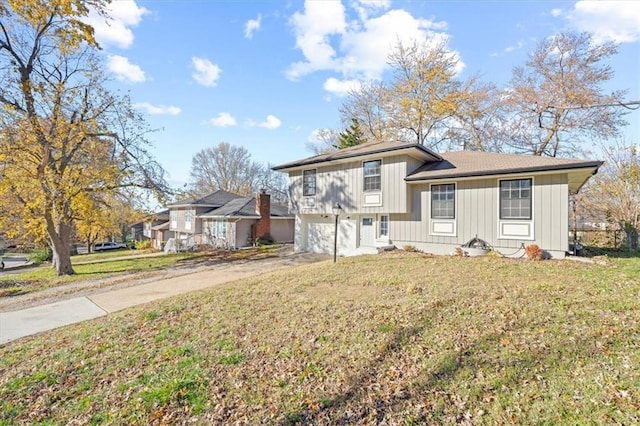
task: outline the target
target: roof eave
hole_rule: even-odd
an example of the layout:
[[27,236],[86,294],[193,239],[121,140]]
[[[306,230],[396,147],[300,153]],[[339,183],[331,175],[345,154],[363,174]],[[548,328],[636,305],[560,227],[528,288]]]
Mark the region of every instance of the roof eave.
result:
[[332,164],[344,162],[359,157],[368,157],[388,153],[396,153],[399,151],[405,151],[416,150],[420,153],[424,160],[441,161],[442,157],[436,153],[429,150],[421,144],[404,144],[398,143],[398,145],[365,152],[355,152],[342,155],[338,152],[337,156],[333,158],[320,158],[312,157],[304,160],[287,163],[272,167],[273,171],[285,171],[298,169],[320,164]]
[[410,183],[415,182],[451,179],[462,179],[478,177],[498,176],[505,175],[530,173],[553,172],[567,171],[583,169],[594,169],[594,175],[603,163],[602,161],[592,161],[573,165],[567,164],[551,167],[545,166],[508,169],[502,169],[474,172],[463,173],[457,174],[453,173],[444,175],[434,176],[415,177],[409,176],[405,177],[405,181]]

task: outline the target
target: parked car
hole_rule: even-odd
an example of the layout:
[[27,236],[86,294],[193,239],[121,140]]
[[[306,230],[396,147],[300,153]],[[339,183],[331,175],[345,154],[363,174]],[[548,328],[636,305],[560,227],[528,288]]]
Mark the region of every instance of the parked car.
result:
[[125,244],[118,243],[114,242],[102,242],[100,243],[96,243],[94,246],[94,252],[102,251],[119,249],[123,249],[127,248]]

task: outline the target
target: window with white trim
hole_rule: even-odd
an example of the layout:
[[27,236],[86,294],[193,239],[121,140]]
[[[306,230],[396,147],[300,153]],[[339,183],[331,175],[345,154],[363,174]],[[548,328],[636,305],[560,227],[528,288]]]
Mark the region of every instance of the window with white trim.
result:
[[175,210],[170,210],[169,215],[170,213],[170,229],[175,229],[177,228],[178,212]]
[[522,179],[504,180],[500,181],[500,219],[513,220],[532,220],[532,178],[527,179]]
[[439,184],[435,185],[431,185],[431,218],[436,219],[455,219],[455,184]]
[[218,238],[226,238],[227,236],[227,222],[228,221],[224,220],[217,219],[213,221],[212,226],[212,231],[214,236]]
[[307,170],[303,171],[303,196],[316,196],[316,170],[314,169],[312,170]]
[[381,215],[380,218],[380,236],[383,237],[388,237],[389,229],[389,219],[388,215]]
[[381,160],[373,160],[369,161],[363,162],[363,174],[364,184],[363,191],[381,191]]
[[194,213],[193,211],[188,209],[188,210],[185,211],[185,229],[187,230],[191,230],[192,228],[193,223]]

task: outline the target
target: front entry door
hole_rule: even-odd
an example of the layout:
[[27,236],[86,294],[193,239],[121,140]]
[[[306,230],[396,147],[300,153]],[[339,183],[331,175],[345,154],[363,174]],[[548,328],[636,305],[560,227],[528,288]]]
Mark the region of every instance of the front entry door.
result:
[[360,223],[360,246],[366,246],[370,247],[374,246],[375,236],[375,230],[374,221],[373,217],[362,217]]

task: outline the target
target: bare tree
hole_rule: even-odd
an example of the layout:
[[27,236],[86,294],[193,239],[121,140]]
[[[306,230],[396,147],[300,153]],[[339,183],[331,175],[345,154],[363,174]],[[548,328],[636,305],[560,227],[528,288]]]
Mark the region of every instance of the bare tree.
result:
[[571,155],[581,151],[587,141],[619,135],[619,129],[626,124],[622,117],[626,112],[621,106],[625,92],[620,90],[606,95],[602,88],[603,84],[611,79],[614,73],[608,61],[617,51],[617,46],[611,42],[595,44],[588,33],[564,33],[542,40],[524,66],[515,68],[507,98],[508,114],[508,125],[504,125],[503,140],[514,150],[521,153],[550,156]]
[[[394,128],[392,128],[385,106],[387,102],[388,94],[388,89],[383,82],[368,82],[361,85],[359,88],[351,90],[347,98],[340,108],[340,113],[344,127],[349,125],[353,119],[357,120],[363,133],[364,139],[373,142],[380,142],[393,140],[397,140],[398,136]],[[339,134],[338,139],[333,141],[334,145],[338,145],[339,139]]]
[[640,232],[640,154],[637,146],[626,145],[622,142],[602,148],[605,155],[605,164],[587,186],[585,193],[584,209],[598,213],[603,217],[616,224],[626,233],[628,250],[638,251],[638,236]]
[[502,152],[504,148],[500,136],[505,126],[505,106],[502,94],[493,84],[482,82],[476,76],[465,82],[464,99],[459,104],[452,118],[447,121],[447,148],[453,150],[459,149],[494,152]]
[[263,189],[273,196],[274,201],[283,202],[287,200],[287,183],[283,173],[272,171],[270,165],[266,165],[253,161],[250,154],[246,148],[234,146],[223,141],[214,147],[206,148],[196,153],[192,159],[192,166],[190,174],[191,179],[189,184],[192,195],[205,195],[219,189],[245,196],[250,196]]
[[339,142],[340,132],[333,129],[319,129],[314,132],[314,140],[308,141],[306,144],[306,148],[315,155],[325,154],[337,150],[336,146],[337,146]]

